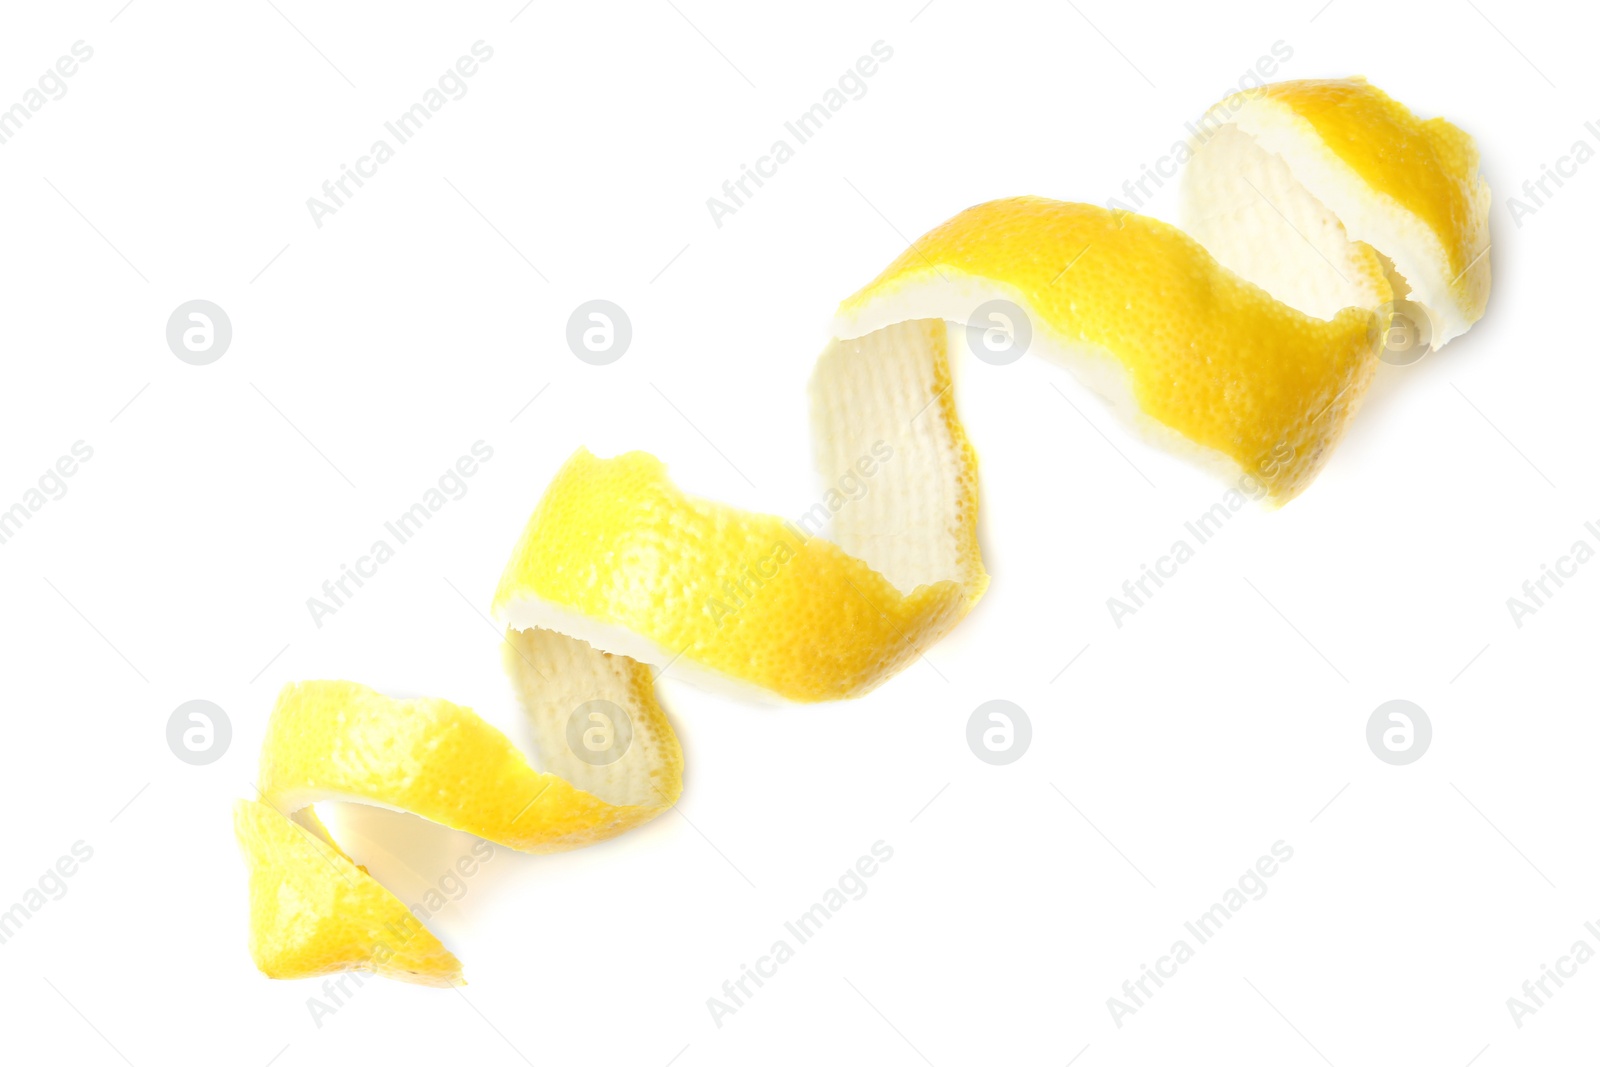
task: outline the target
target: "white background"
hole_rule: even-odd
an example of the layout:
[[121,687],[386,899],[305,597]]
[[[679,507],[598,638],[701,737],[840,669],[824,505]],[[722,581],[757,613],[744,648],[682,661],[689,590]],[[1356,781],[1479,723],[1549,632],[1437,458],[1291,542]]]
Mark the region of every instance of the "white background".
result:
[[[0,151],[4,355],[0,506],[13,504],[79,439],[95,454],[0,552],[7,723],[0,765],[7,814],[0,909],[14,904],[79,839],[94,855],[0,952],[6,1059],[116,1064],[522,1063],[1062,1063],[1489,1064],[1571,1062],[1593,1047],[1600,963],[1590,963],[1519,1029],[1505,1004],[1600,919],[1593,638],[1600,565],[1589,565],[1518,629],[1505,602],[1600,518],[1593,468],[1593,251],[1600,164],[1590,164],[1518,227],[1505,198],[1591,132],[1593,15],[1537,3],[1039,4],[968,0],[762,5],[712,2],[365,4],[106,2],[7,8],[0,40],[0,106],[10,106],[78,39],[95,55]],[[1445,114],[1477,137],[1495,196],[1490,311],[1471,333],[1413,368],[1386,368],[1346,441],[1315,486],[1282,512],[1244,512],[1119,630],[1104,602],[1222,495],[1222,485],[1137,443],[1069,376],[1038,361],[959,365],[959,406],[981,457],[988,596],[955,634],[866,700],[824,707],[756,708],[662,679],[688,762],[681,809],[610,844],[544,859],[501,850],[435,924],[472,983],[459,994],[374,980],[317,1025],[307,1007],[319,984],[265,980],[246,954],[244,870],[232,839],[230,803],[249,794],[264,720],[286,680],[333,677],[464,702],[518,735],[486,604],[511,544],[553,470],[576,448],[653,450],[689,490],[788,515],[815,499],[804,385],[833,307],[929,228],[971,203],[1024,192],[1104,204],[1280,40],[1294,50],[1279,77],[1365,75],[1424,115]],[[319,630],[304,604],[480,438],[495,456],[429,526]],[[706,1002],[880,838],[895,855],[818,937],[719,1029]],[[481,38],[495,54],[414,140],[319,230],[304,205]],[[1216,939],[1119,1029],[1106,1005],[1279,839],[1295,854]],[[704,204],[881,39],[894,55],[816,138],[718,229]],[[1384,765],[1365,746],[1367,716],[1391,698],[1415,700],[1433,719],[1433,747],[1413,766]],[[613,366],[579,363],[563,340],[571,309],[598,296],[627,309],[635,339]],[[975,760],[963,736],[972,709],[1000,697],[1028,710],[1033,747],[1008,768]],[[167,350],[166,318],[194,297],[226,308],[235,338],[219,362],[195,368]],[[172,709],[200,697],[227,709],[234,741],[211,766],[181,764],[164,741]],[[394,885],[431,880],[422,857],[463,843],[396,819],[363,858]],[[1173,218],[1171,186],[1151,211]]]

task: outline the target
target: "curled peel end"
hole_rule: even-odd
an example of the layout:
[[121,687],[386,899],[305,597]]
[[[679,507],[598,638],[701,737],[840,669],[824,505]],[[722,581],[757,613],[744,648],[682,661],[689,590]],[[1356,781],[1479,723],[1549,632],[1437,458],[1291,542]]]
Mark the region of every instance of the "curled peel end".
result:
[[[549,771],[536,771],[503,734],[468,709],[434,698],[395,699],[356,683],[329,681],[292,683],[281,692],[263,743],[260,800],[240,800],[234,808],[235,833],[249,873],[251,954],[268,977],[293,979],[357,970],[430,986],[463,984],[460,963],[411,910],[338,847],[309,806],[322,800],[365,803],[400,811],[521,851],[553,853],[605,840],[653,818],[676,800],[681,790],[681,750],[642,665],[602,655],[560,634],[510,634],[521,674],[512,673]],[[598,738],[616,741],[616,758],[583,743]],[[589,714],[602,714],[604,731],[592,725]],[[583,731],[569,732],[576,713]]]
[[265,803],[240,799],[234,809],[235,832],[249,875],[250,917],[249,949],[256,966],[266,977],[284,979],[315,977],[349,971],[367,972],[403,981],[439,987],[465,984],[460,963],[395,896],[337,851]]
[[1479,152],[1472,137],[1443,118],[1423,119],[1361,77],[1279,82],[1233,94],[1210,110],[1190,142],[1193,155],[1183,179],[1183,225],[1225,264],[1295,306],[1326,317],[1343,305],[1377,306],[1354,263],[1364,254],[1375,255],[1394,291],[1390,299],[1407,299],[1423,307],[1435,326],[1428,342],[1434,350],[1465,331],[1485,313],[1490,289],[1489,187],[1479,172]]

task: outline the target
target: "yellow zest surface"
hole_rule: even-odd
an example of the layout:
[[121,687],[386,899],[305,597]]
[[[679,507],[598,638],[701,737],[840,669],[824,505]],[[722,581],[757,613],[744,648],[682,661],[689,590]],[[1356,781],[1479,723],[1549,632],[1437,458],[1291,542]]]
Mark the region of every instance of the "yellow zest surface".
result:
[[1363,78],[1287,81],[1247,91],[1278,101],[1310,124],[1325,145],[1373,188],[1422,220],[1439,240],[1447,253],[1453,286],[1463,295],[1471,319],[1479,317],[1487,301],[1489,286],[1488,258],[1481,256],[1488,243],[1488,221],[1474,192],[1478,185],[1479,154],[1472,137],[1442,118],[1421,119]]
[[261,799],[237,802],[234,829],[251,875],[251,956],[265,975],[282,978],[309,977],[354,968],[425,984],[460,983],[460,964],[399,900],[336,847],[309,806],[320,801],[355,801],[406,812],[521,852],[563,851],[607,839],[653,817],[676,801],[681,791],[681,755],[675,735],[654,698],[649,670],[639,663],[587,650],[556,634],[513,641],[507,653],[520,670],[536,674],[563,655],[569,682],[579,677],[581,691],[626,707],[633,738],[622,773],[635,772],[641,803],[612,804],[554,774],[536,770],[502,733],[465,708],[433,698],[398,700],[351,682],[306,682],[285,686],[269,721],[257,784]]
[[[1024,196],[972,207],[924,236],[840,309],[842,317],[916,289],[969,280],[996,285],[1030,313],[1036,333],[1042,326],[1061,346],[1091,346],[1120,362],[1141,411],[1196,444],[1219,452],[1262,479],[1275,501],[1286,502],[1308,485],[1341,437],[1376,367],[1378,324],[1371,310],[1351,308],[1329,322],[1299,313],[1223,268],[1182,231],[1152,218],[1086,205]],[[1374,262],[1374,283],[1388,290]]]
[[[680,746],[655,696],[651,662],[803,703],[853,697],[883,683],[952,629],[985,591],[988,579],[979,554],[977,460],[956,412],[948,354],[981,300],[1006,299],[1022,310],[1038,348],[1086,376],[1158,443],[1242,469],[1281,504],[1306,489],[1346,431],[1377,368],[1392,293],[1382,250],[1355,241],[1349,264],[1379,306],[1346,308],[1326,320],[1297,311],[1226,269],[1184,232],[1151,218],[1085,205],[1027,196],[974,206],[932,230],[839,308],[837,335],[821,354],[811,385],[819,458],[836,487],[796,520],[754,513],[682,493],[658,459],[640,451],[601,459],[580,448],[556,475],[522,531],[494,595],[493,610],[507,625],[504,661],[533,732],[542,770],[471,710],[437,699],[398,700],[349,681],[304,682],[285,687],[265,731],[257,798],[238,802],[234,828],[249,871],[252,957],[267,976],[294,979],[356,968],[434,986],[461,982],[461,964],[400,902],[334,843],[310,805],[349,800],[403,811],[521,852],[555,852],[604,840],[652,818],[676,801],[683,784]],[[1423,121],[1360,79],[1287,83],[1258,90],[1304,120],[1295,127],[1358,174],[1408,225],[1420,219],[1460,266],[1459,289],[1480,315],[1488,286],[1484,202],[1472,140],[1442,120]],[[631,723],[631,746],[617,762],[595,765],[571,746],[573,715],[605,701]]]
[[[497,612],[515,597],[532,596],[643,635],[673,654],[796,701],[821,701],[858,695],[892,674],[949,630],[982,591],[947,580],[904,594],[859,559],[785,521],[686,496],[669,481],[659,459],[637,452],[603,460],[581,450],[559,471],[529,523],[500,584],[495,603]],[[749,598],[737,612],[732,607],[742,588]]]

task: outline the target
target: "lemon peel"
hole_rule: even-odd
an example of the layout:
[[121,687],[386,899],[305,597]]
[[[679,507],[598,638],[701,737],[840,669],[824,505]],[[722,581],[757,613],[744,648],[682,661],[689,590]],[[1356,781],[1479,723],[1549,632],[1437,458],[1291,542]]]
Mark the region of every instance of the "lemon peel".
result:
[[[349,682],[305,682],[283,690],[263,744],[260,801],[240,801],[234,826],[251,875],[251,954],[270,977],[302,977],[355,967],[428,985],[460,982],[460,962],[331,840],[310,805],[349,799],[399,809],[525,852],[561,851],[608,838],[657,815],[681,792],[682,753],[655,696],[649,662],[743,692],[805,702],[858,696],[881,684],[951,630],[982,596],[988,580],[979,552],[977,459],[955,410],[949,361],[982,305],[1002,299],[1026,320],[1036,352],[1064,364],[1106,399],[1132,432],[1216,470],[1257,480],[1275,505],[1300,494],[1329,460],[1376,373],[1385,333],[1400,301],[1415,303],[1430,318],[1432,348],[1458,336],[1484,313],[1489,287],[1487,196],[1472,138],[1440,118],[1423,120],[1360,78],[1280,83],[1232,95],[1211,111],[1183,178],[1184,229],[1128,212],[1026,196],[980,204],[937,226],[839,307],[809,387],[818,467],[870,487],[787,520],[693,497],[672,484],[661,461],[641,451],[601,459],[580,448],[555,476],[518,539],[492,599],[507,629],[505,661],[547,767],[535,771],[501,734],[467,710],[440,700],[395,700]],[[636,741],[625,762],[595,767],[574,756],[563,734],[570,710],[591,699],[614,700],[632,716]]]
[[[892,565],[894,549],[875,554],[850,543],[848,526],[834,529],[836,541],[810,534],[811,526],[684,495],[666,476],[664,464],[640,452],[602,459],[580,449],[556,475],[529,521],[508,563],[492,605],[513,631],[555,629],[649,662],[693,664],[702,675],[719,675],[797,702],[829,700],[861,695],[914,659],[922,649],[947,633],[985,590],[987,577],[978,558],[976,462],[950,402],[942,331],[914,322],[884,332],[871,342],[841,342],[822,357],[813,390],[819,419],[832,423],[854,412],[856,427],[878,426],[893,441],[855,441],[849,433],[824,434],[849,456],[867,456],[881,442],[890,456],[876,476],[885,484],[856,504],[925,511],[926,525],[902,539],[907,559]],[[894,387],[865,393],[880,419],[842,403],[835,376],[873,367]],[[913,424],[915,410],[943,396]]]
[[[831,515],[827,541],[782,520],[687,496],[670,483],[658,459],[638,452],[602,460],[581,449],[556,476],[522,534],[495,595],[494,610],[512,629],[551,628],[681,673],[805,702],[861,695],[888,678],[956,624],[987,584],[976,541],[977,463],[951,400],[949,352],[962,343],[975,308],[1003,300],[1028,320],[1034,351],[1064,364],[1104,397],[1132,432],[1233,479],[1253,478],[1276,506],[1302,493],[1328,461],[1374,378],[1397,297],[1408,296],[1440,316],[1436,347],[1481,315],[1488,284],[1486,197],[1471,139],[1441,119],[1423,121],[1361,79],[1283,84],[1225,99],[1186,173],[1185,204],[1197,234],[1134,213],[1028,196],[970,207],[916,241],[875,279],[842,303],[810,384],[819,469],[832,474],[880,442],[897,458],[881,489]],[[1252,194],[1242,209],[1232,202],[1242,189]],[[1352,229],[1327,204],[1350,214]]]
[[[1174,451],[1260,476],[1274,502],[1285,503],[1310,483],[1343,433],[1377,365],[1377,325],[1373,311],[1350,307],[1326,321],[1297,311],[1225,269],[1184,232],[1158,220],[1094,206],[1023,197],[974,206],[930,232],[840,308],[834,331],[845,336],[871,335],[901,317],[955,322],[985,301],[1003,299],[1020,307],[1031,321],[1033,349],[1068,366],[1105,395],[1132,431]],[[1366,262],[1367,280],[1379,304],[1391,295],[1375,255]]]
[[1182,225],[1225,265],[1303,311],[1326,316],[1344,305],[1372,306],[1371,291],[1345,263],[1377,251],[1388,263],[1396,294],[1424,307],[1432,325],[1431,345],[1435,349],[1464,332],[1484,314],[1490,287],[1488,212],[1491,191],[1479,175],[1479,155],[1471,137],[1441,117],[1423,120],[1362,78],[1280,82],[1234,94],[1214,107],[1215,132],[1197,147],[1183,178]]
[[[237,802],[234,828],[251,876],[251,953],[259,969],[271,977],[296,979],[356,968],[425,984],[460,983],[460,964],[394,896],[334,844],[311,806],[322,801],[353,801],[402,811],[519,851],[543,853],[573,849],[607,839],[649,820],[677,801],[682,785],[681,746],[657,701],[648,667],[553,632],[508,634],[504,659],[548,770],[536,771],[504,735],[468,709],[435,698],[395,699],[350,681],[297,682],[283,688],[268,723],[257,784],[261,799]],[[568,714],[592,701],[604,701],[624,718],[631,736],[622,757],[598,766],[581,759],[565,741]]]

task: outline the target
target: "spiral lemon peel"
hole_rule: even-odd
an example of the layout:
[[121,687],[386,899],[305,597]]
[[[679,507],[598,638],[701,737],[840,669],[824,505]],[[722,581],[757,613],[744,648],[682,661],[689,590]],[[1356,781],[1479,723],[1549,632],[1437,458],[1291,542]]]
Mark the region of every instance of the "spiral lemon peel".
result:
[[[257,799],[238,802],[234,826],[250,872],[252,956],[266,975],[290,979],[356,968],[432,985],[460,983],[461,964],[401,903],[333,842],[311,805],[347,800],[393,808],[526,852],[552,852],[598,842],[646,821],[675,803],[682,787],[682,752],[655,695],[650,663],[747,693],[804,703],[859,696],[887,680],[951,630],[982,596],[988,581],[979,552],[977,462],[952,399],[950,352],[995,323],[977,312],[998,302],[1022,318],[1034,352],[1070,367],[1137,435],[1221,472],[1255,478],[1275,505],[1302,493],[1332,456],[1377,371],[1385,333],[1402,300],[1423,309],[1435,349],[1482,317],[1489,289],[1487,197],[1472,139],[1442,119],[1422,120],[1360,78],[1279,83],[1233,95],[1213,109],[1193,145],[1181,197],[1185,229],[1120,210],[1022,196],[975,206],[934,228],[840,306],[810,386],[818,465],[836,488],[791,520],[742,510],[681,492],[655,457],[638,451],[603,459],[580,448],[555,476],[520,535],[492,601],[507,629],[505,660],[545,765],[536,771],[503,735],[467,709],[437,699],[397,700],[347,681],[288,685],[267,725]],[[632,743],[622,759],[596,767],[573,752],[569,727],[573,709],[606,700],[631,722]]]
[[[321,802],[357,802],[410,813],[511,849],[537,853],[563,851],[605,840],[652,818],[677,801],[682,789],[682,756],[676,736],[656,700],[649,668],[546,630],[508,633],[505,662],[548,770],[536,771],[505,735],[468,709],[435,698],[395,699],[353,682],[308,681],[284,687],[268,723],[256,785],[260,798],[236,802],[235,829],[250,875],[252,957],[264,974],[279,978],[312,977],[355,968],[432,986],[461,983],[461,965],[410,910],[335,844],[312,807]],[[625,724],[629,737],[621,757],[603,764],[587,763],[565,740],[571,710],[599,701],[610,729]]]

